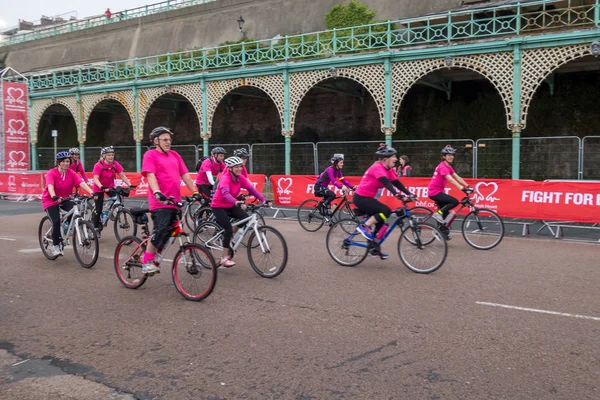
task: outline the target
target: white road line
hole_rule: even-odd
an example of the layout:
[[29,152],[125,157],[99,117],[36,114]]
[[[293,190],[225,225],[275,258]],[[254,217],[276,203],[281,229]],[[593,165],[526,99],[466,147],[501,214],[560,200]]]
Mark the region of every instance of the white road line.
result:
[[24,360],[20,362],[16,363],[12,365],[13,367],[19,365],[28,361],[28,359],[27,359],[25,360]]
[[36,248],[20,249],[19,252],[24,253],[32,253],[41,252],[40,246]]
[[554,315],[592,320],[596,321],[600,321],[600,317],[595,317],[583,315],[576,314],[564,313],[553,311],[537,309],[515,306],[500,304],[496,303],[482,302],[477,301],[476,304],[484,305],[493,307],[497,307],[517,310],[524,311],[534,312],[553,315]]
[[18,239],[7,237],[0,237],[0,240],[12,241],[16,241]]

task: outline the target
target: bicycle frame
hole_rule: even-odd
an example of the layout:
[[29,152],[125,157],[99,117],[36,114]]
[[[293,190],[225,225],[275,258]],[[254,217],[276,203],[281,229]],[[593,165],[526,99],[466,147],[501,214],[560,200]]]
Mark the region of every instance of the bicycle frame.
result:
[[[458,216],[462,211],[464,209],[468,207],[473,211],[477,210],[478,208],[472,203],[470,198],[469,196],[465,196],[460,201],[460,207],[451,218],[449,221],[444,223],[448,228],[450,228],[452,224]],[[436,203],[436,206],[433,211],[433,212],[437,212],[440,208],[439,208]],[[423,222],[424,222],[430,219],[432,214],[431,215],[424,219]]]
[[[258,230],[259,226],[258,223],[258,219],[254,213],[248,217],[244,219],[238,221],[232,224],[232,228],[240,225],[246,223],[246,225],[243,229],[242,233],[237,240],[233,245],[232,250],[237,250],[247,232],[251,229],[254,231],[259,243],[260,247],[263,252],[270,251],[270,249],[267,242],[262,240],[261,236]],[[223,228],[219,231],[205,243],[207,247],[222,251],[223,247],[215,243],[216,239],[223,235]]]
[[[83,244],[81,233],[78,222],[78,220],[82,218],[79,209],[81,203],[77,203],[70,211],[65,211],[59,208],[61,217],[60,230],[61,240],[63,244],[63,247],[69,244],[69,237],[74,236],[74,240],[76,240],[79,245]],[[63,225],[68,221],[69,223],[66,234],[63,231]],[[44,234],[47,239],[52,228],[51,228]],[[87,240],[87,230],[85,234]],[[82,200],[87,202],[87,199],[86,199]]]

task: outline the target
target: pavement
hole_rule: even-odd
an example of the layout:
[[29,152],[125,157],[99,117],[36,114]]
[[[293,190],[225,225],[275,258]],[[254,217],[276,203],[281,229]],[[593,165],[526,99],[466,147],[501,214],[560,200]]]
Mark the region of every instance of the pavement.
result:
[[287,268],[277,279],[260,278],[249,266],[245,252],[236,253],[237,267],[220,270],[214,294],[199,303],[185,301],[173,287],[168,264],[139,290],[128,290],[117,281],[112,258],[116,244],[109,228],[102,237],[99,262],[91,269],[80,268],[70,248],[56,262],[45,259],[38,248],[37,227],[42,215],[38,202],[20,206],[0,203],[0,399],[502,399],[600,399],[600,321],[598,245],[557,240],[506,237],[498,247],[489,251],[474,250],[458,234],[449,244],[448,261],[432,275],[417,275],[403,266],[395,250],[396,232],[383,247],[391,254],[387,261],[369,258],[355,268],[341,267],[332,261],[325,248],[326,229],[307,234],[295,221],[266,220],[282,232],[290,249]]

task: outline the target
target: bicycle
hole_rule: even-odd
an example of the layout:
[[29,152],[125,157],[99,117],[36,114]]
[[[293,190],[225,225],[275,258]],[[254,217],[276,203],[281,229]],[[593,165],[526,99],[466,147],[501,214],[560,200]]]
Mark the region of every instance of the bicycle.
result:
[[[100,217],[99,222],[102,227],[106,227],[109,220],[114,221],[114,234],[118,242],[125,236],[135,236],[137,233],[137,226],[133,222],[133,217],[124,204],[124,198],[129,196],[130,190],[136,187],[132,185],[128,188],[118,187],[109,190],[107,199],[105,200]],[[91,218],[91,214],[96,211],[94,206],[90,215],[86,217],[89,221]],[[131,228],[134,231],[130,232]]]
[[[84,219],[89,197],[77,195],[63,200],[73,200],[76,204],[69,212],[60,209],[61,223],[60,232],[61,236],[59,245],[62,251],[66,246],[70,245],[70,237],[73,241],[73,248],[75,256],[80,265],[85,268],[90,268],[94,266],[97,261],[99,253],[99,245],[97,233],[92,223]],[[54,255],[49,251],[53,246],[52,236],[53,228],[52,219],[47,215],[41,219],[38,230],[38,238],[41,249],[45,257],[50,260],[58,259],[58,255]],[[91,251],[91,255],[87,254]]]
[[[287,245],[283,236],[278,230],[273,227],[259,224],[258,214],[255,212],[248,217],[231,224],[234,227],[246,224],[241,233],[234,236],[230,250],[230,258],[234,255],[247,233],[252,232],[247,243],[247,253],[250,264],[253,269],[259,276],[267,278],[273,278],[281,274],[287,265],[288,253]],[[193,242],[201,243],[212,251],[220,260],[223,249],[222,243],[224,231],[217,223],[208,221],[199,225],[194,233]],[[281,261],[272,261],[272,258],[276,257],[281,253],[278,258]],[[280,243],[281,250],[277,250],[276,242]],[[255,207],[257,208],[269,206],[261,205]]]
[[323,200],[318,201],[315,199],[308,199],[301,203],[298,209],[297,214],[298,222],[302,228],[309,232],[317,232],[325,223],[330,227],[336,222],[343,218],[342,214],[344,214],[350,219],[358,221],[355,211],[351,206],[350,194],[340,196],[336,196],[332,201],[332,205],[337,199],[343,199],[337,203],[332,211],[331,215],[325,215]]
[[[328,252],[334,261],[340,265],[352,267],[362,263],[369,252],[375,252],[382,260],[381,246],[397,226],[401,231],[397,246],[400,259],[407,268],[416,273],[427,274],[435,271],[443,265],[447,256],[447,244],[441,232],[436,228],[430,225],[415,222],[406,204],[415,200],[402,196],[403,206],[393,211],[397,218],[387,229],[381,238],[376,237],[374,241],[368,240],[355,230],[359,223],[355,220],[343,219],[334,223],[327,234],[326,243]],[[355,214],[362,214],[358,209]],[[351,230],[349,236],[347,230]],[[408,223],[404,223],[405,219]]]
[[[461,228],[462,234],[466,242],[475,249],[484,250],[488,250],[494,248],[502,241],[505,232],[502,218],[494,211],[484,208],[477,207],[472,201],[468,194],[460,202],[460,207],[458,211],[451,210],[443,224],[438,222],[438,226],[443,233],[447,234],[450,230],[452,224],[463,209],[469,207],[471,211],[464,218]],[[425,223],[433,218],[433,212],[437,212],[440,208],[436,207],[433,211],[425,207],[415,207],[411,209],[411,213],[419,215],[418,219],[420,223]]]
[[[216,284],[217,278],[217,267],[210,251],[199,243],[184,242],[181,236],[189,236],[185,232],[182,225],[181,214],[182,203],[175,202],[172,197],[168,203],[179,207],[175,222],[169,228],[169,233],[165,243],[158,249],[154,263],[159,266],[168,250],[178,237],[179,241],[179,249],[175,255],[172,266],[172,278],[175,288],[185,299],[193,301],[201,301],[211,294]],[[142,261],[150,236],[147,213],[150,209],[137,207],[130,210],[135,219],[135,223],[142,225],[143,235],[141,239],[135,236],[128,236],[120,240],[116,248],[114,258],[114,266],[118,278],[125,287],[131,289],[137,289],[145,283],[148,277],[161,271],[150,274],[144,274]],[[132,252],[130,245],[135,242],[135,247]],[[207,284],[199,283],[206,277]]]

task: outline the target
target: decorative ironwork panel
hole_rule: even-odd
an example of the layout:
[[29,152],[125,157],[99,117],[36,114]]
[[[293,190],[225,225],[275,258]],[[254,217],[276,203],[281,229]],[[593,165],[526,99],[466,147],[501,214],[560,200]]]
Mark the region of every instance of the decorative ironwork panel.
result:
[[129,115],[132,123],[134,134],[134,139],[141,139],[141,132],[136,134],[135,130],[136,122],[134,92],[130,90],[129,91],[125,91],[102,93],[98,93],[81,95],[82,111],[82,117],[83,125],[81,130],[82,134],[81,140],[84,141],[86,140],[87,127],[90,116],[96,106],[101,102],[105,100],[114,100],[120,103],[125,108]]
[[64,97],[60,97],[48,99],[37,99],[32,101],[32,126],[30,130],[30,139],[33,144],[37,143],[37,133],[40,120],[47,109],[54,104],[60,104],[66,107],[71,113],[75,121],[78,132],[80,128],[78,115],[79,116],[77,101],[75,96],[66,96]]
[[479,73],[488,79],[498,91],[504,103],[508,129],[510,129],[512,118],[513,96],[513,52],[504,52],[475,55],[407,61],[393,64],[392,119],[393,130],[395,130],[399,108],[404,97],[409,89],[421,78],[433,71],[445,68],[465,68]]
[[385,122],[384,116],[385,104],[385,73],[383,64],[374,64],[351,67],[335,68],[320,70],[299,72],[290,74],[290,128],[293,132],[297,111],[302,100],[311,88],[320,82],[330,78],[336,78],[341,77],[353,80],[359,83],[366,88],[373,98],[377,106],[380,118],[382,128]]
[[207,82],[207,117],[208,121],[207,128],[208,130],[207,135],[209,138],[212,126],[212,120],[217,107],[220,102],[226,94],[239,87],[246,86],[252,86],[262,90],[273,100],[280,116],[280,118],[283,128],[284,116],[283,118],[284,102],[284,88],[282,75],[269,75],[265,76],[217,81],[211,81]]
[[522,129],[525,129],[529,105],[536,91],[548,75],[565,63],[592,54],[592,48],[591,44],[586,44],[582,45],[576,45],[557,47],[526,49],[522,51],[521,66],[521,121]]
[[192,83],[194,84],[189,84],[169,86],[163,86],[139,89],[138,93],[139,99],[138,117],[140,122],[140,136],[143,136],[143,125],[148,112],[152,104],[160,97],[167,94],[177,94],[182,96],[191,103],[197,115],[200,126],[201,126],[202,114],[202,91],[199,83]]

